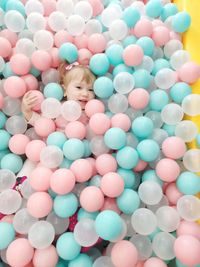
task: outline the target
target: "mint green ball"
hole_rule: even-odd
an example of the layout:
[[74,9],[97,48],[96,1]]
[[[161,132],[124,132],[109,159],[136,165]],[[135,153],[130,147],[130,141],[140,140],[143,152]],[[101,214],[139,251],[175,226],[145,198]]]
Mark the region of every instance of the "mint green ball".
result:
[[113,83],[111,79],[105,76],[104,76],[97,78],[94,83],[93,88],[95,95],[100,98],[103,99],[110,98],[108,97],[112,96],[114,89]]
[[69,262],[68,267],[92,267],[93,264],[91,258],[86,254],[79,254],[75,259]]
[[147,117],[144,117],[140,116],[142,117],[137,117],[132,123],[131,129],[135,136],[141,138],[146,138],[150,136],[153,132],[154,127],[153,123],[151,119]]
[[161,58],[158,59],[154,61],[154,66],[152,71],[152,75],[153,75],[155,76],[157,72],[163,68],[170,68],[170,64],[168,60]]
[[89,181],[89,185],[92,186],[100,187],[101,179],[102,177],[100,175],[96,175],[92,177]]
[[136,43],[137,39],[136,37],[132,35],[131,37],[130,35],[126,37],[122,40],[123,47],[125,48],[129,45],[134,44]]
[[128,169],[120,168],[118,168],[117,171],[118,174],[123,178],[124,182],[124,187],[127,188],[133,188],[134,184],[135,186],[136,177],[133,171]]
[[176,181],[176,184],[179,191],[184,194],[189,195],[194,195],[200,192],[200,180],[199,176],[192,172],[186,171],[187,172],[182,172],[178,177]]
[[21,15],[25,16],[24,17],[26,16],[25,9],[24,5],[19,1],[17,0],[8,0],[6,6],[6,11],[13,10],[15,10],[21,13]]
[[10,153],[6,155],[1,159],[1,168],[4,169],[8,169],[15,173],[17,173],[21,170],[23,165],[23,161],[21,157],[18,155],[11,153]]
[[171,87],[170,92],[170,96],[175,103],[180,104],[181,104],[183,100],[186,96],[191,94],[192,92],[192,88],[187,84],[183,82],[178,82],[180,83],[177,83]]
[[191,22],[191,16],[185,11],[181,11],[183,12],[178,12],[177,14],[172,17],[172,27],[175,32],[182,33],[186,31],[190,26]]
[[13,225],[9,223],[5,222],[0,222],[0,250],[6,249],[13,240],[14,240],[15,236],[15,231]]
[[71,138],[64,143],[63,148],[63,152],[65,157],[70,160],[74,160],[79,159],[83,157],[85,152],[85,148],[84,143],[80,140],[75,138]]
[[7,118],[5,114],[1,111],[0,112],[0,128],[1,130],[4,126],[6,122]]
[[123,59],[122,57],[123,51],[123,47],[121,45],[117,44],[112,44],[114,45],[111,45],[107,48],[105,52],[111,65],[116,66],[119,64],[123,63]]
[[178,9],[176,5],[177,4],[169,3],[165,5],[164,6],[161,14],[161,18],[164,22],[168,17],[175,15],[178,11]]
[[1,139],[0,146],[0,150],[4,150],[8,148],[9,141],[11,137],[11,135],[5,130],[0,130],[0,141]]
[[75,194],[73,193],[68,193],[70,194],[62,195],[57,195],[54,200],[53,207],[54,211],[59,217],[63,218],[67,218],[73,215],[76,211],[78,207],[78,200]]
[[45,84],[44,91],[44,96],[47,98],[54,98],[60,101],[63,98],[64,94],[62,86],[57,83],[53,83],[54,82],[50,83],[49,82],[46,86]]
[[127,72],[131,74],[133,73],[133,69],[132,68],[125,65],[125,64],[122,63],[120,64],[115,67],[114,68],[112,72],[112,73],[114,77],[121,72]]
[[87,140],[85,139],[82,141],[84,145],[84,153],[83,157],[85,158],[89,157],[92,153],[90,147],[90,142]]
[[133,148],[129,146],[125,146],[127,147],[124,147],[117,152],[116,157],[117,162],[120,167],[126,169],[130,169],[135,168],[139,160],[139,157],[137,151]]
[[151,110],[156,111],[161,111],[169,102],[169,97],[167,93],[164,91],[159,89],[157,90],[156,90],[150,93],[149,108],[150,106]]
[[142,88],[147,89],[150,85],[152,78],[152,77],[148,71],[144,69],[140,69],[136,70],[133,74],[133,75],[135,82],[135,88]]
[[116,127],[113,127],[106,131],[105,135],[104,136],[104,141],[107,147],[109,147],[111,149],[116,149],[114,150],[120,149],[126,145],[126,135],[125,131],[120,128]]
[[36,77],[36,78],[40,76],[41,72],[36,68],[35,67],[31,67],[30,71],[28,72],[31,74]]
[[73,161],[70,160],[64,157],[63,161],[62,162],[59,167],[62,168],[68,168],[66,169],[70,168],[71,165]]
[[155,46],[154,41],[149,37],[145,36],[140,38],[139,38],[136,43],[138,45],[143,49],[144,55],[151,56],[152,56],[152,55],[154,51]]
[[147,170],[143,173],[142,178],[142,182],[147,181],[152,181],[156,182],[161,186],[163,186],[163,182],[157,175],[155,171],[156,170]]
[[137,147],[137,151],[140,158],[141,159],[144,161],[149,162],[151,162],[157,159],[159,155],[160,151],[159,145],[153,140],[149,139],[145,139],[140,142]]
[[161,0],[150,0],[146,5],[145,9],[146,11],[147,16],[154,18],[159,17],[161,14],[163,10],[163,6]]
[[2,158],[6,155],[10,153],[11,152],[7,149],[3,150],[0,150],[0,162]]
[[103,53],[98,53],[100,54],[96,54],[91,57],[89,65],[91,70],[95,75],[102,76],[106,74],[108,72],[110,65],[107,55]]
[[162,127],[162,129],[164,129],[168,134],[168,136],[174,136],[175,134],[176,125],[172,125],[166,124],[164,123]]
[[64,144],[65,143],[67,139],[64,133],[60,132],[56,131],[58,132],[54,132],[49,135],[47,139],[47,145],[54,145],[62,149]]
[[63,44],[62,44],[59,49],[59,55],[60,59],[65,60],[69,63],[72,63],[76,61],[78,57],[78,52],[77,48],[74,44],[67,42]]
[[78,221],[79,221],[84,218],[88,218],[94,220],[95,220],[97,216],[99,213],[100,212],[89,212],[82,208],[80,208],[78,212],[78,217],[77,215]]
[[5,65],[3,70],[2,73],[5,79],[6,78],[13,76],[17,76],[12,70],[10,66],[10,64],[8,61]]
[[74,237],[74,234],[70,232],[67,232],[63,234],[58,238],[56,245],[56,249],[59,256],[60,257],[65,260],[72,260],[76,258],[79,254],[81,249],[81,247],[76,241]]
[[140,204],[140,199],[137,192],[131,189],[124,189],[123,193],[118,197],[117,196],[117,200],[116,200],[118,208],[124,213],[127,214],[131,214],[139,208]]
[[138,21],[139,21],[141,16],[139,11],[138,10],[138,9],[131,7],[127,7],[123,12],[123,13],[122,17],[124,22],[126,23],[129,28],[133,28]]

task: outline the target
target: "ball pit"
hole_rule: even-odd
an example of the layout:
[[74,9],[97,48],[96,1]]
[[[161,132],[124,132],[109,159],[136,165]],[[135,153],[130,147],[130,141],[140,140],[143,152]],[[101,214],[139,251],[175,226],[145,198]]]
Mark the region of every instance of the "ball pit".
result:
[[[0,266],[28,267],[152,267],[179,266],[198,267],[200,263],[200,229],[197,221],[200,217],[200,183],[199,174],[200,168],[199,129],[191,117],[200,115],[199,94],[192,91],[193,84],[200,78],[200,67],[183,47],[181,39],[192,23],[190,14],[185,11],[179,11],[176,5],[170,0],[111,0],[107,1],[93,0],[84,1],[66,0],[1,0],[0,5],[0,177]],[[84,104],[72,99],[65,101],[63,85],[60,81],[59,65],[63,61],[74,64],[86,65],[96,76],[93,86],[95,98]],[[36,117],[34,125],[25,120],[22,99],[31,92],[36,99],[32,108]],[[196,146],[188,146],[188,142],[196,142]]]

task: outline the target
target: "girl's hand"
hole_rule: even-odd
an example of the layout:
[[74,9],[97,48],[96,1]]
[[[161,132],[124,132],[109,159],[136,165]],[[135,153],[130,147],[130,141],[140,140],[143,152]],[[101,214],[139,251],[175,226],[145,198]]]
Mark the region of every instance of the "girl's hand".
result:
[[22,112],[26,112],[31,111],[35,104],[36,104],[37,100],[37,96],[36,96],[30,91],[28,92],[24,95],[24,96],[22,100]]

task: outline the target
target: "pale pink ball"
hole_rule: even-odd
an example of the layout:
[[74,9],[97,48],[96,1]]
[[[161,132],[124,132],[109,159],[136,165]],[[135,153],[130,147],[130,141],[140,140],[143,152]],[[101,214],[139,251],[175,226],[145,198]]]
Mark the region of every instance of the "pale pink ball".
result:
[[75,175],[76,181],[77,182],[84,182],[89,180],[92,176],[92,167],[90,162],[86,159],[77,159],[71,164],[70,169],[73,173]]
[[164,46],[170,39],[170,33],[168,28],[163,26],[159,26],[153,29],[152,38],[156,45],[157,46]]
[[65,30],[61,30],[57,32],[56,32],[54,36],[54,42],[56,47],[58,48],[63,44],[67,42],[73,43],[74,42],[74,38],[66,31]]
[[0,37],[3,37],[7,39],[10,43],[13,48],[15,46],[18,39],[18,37],[16,33],[11,31],[12,30],[6,29],[2,30],[0,33]]
[[35,131],[39,136],[43,137],[47,137],[50,133],[54,132],[56,128],[55,125],[54,121],[51,119],[43,117],[41,117],[35,122],[34,127]]
[[162,144],[162,151],[166,157],[173,159],[178,159],[183,157],[183,156],[186,151],[186,146],[184,141],[180,137],[172,136],[167,138],[166,138]]
[[191,222],[183,220],[182,220],[179,225],[176,232],[177,232],[177,236],[186,235],[190,235],[196,238],[200,241],[200,229],[199,224],[195,222]]
[[81,139],[81,140],[85,138],[86,134],[86,128],[84,124],[78,121],[73,121],[75,122],[70,122],[66,125],[65,129],[65,133],[68,138],[76,138]]
[[59,57],[59,49],[55,47],[52,47],[49,51],[49,52],[51,55],[52,60],[51,65],[52,68],[58,68],[61,62],[61,59]]
[[142,88],[137,88],[133,90],[129,93],[128,97],[128,101],[130,105],[133,109],[139,110],[140,109],[144,109],[148,105],[150,97],[148,91]]
[[53,204],[53,202],[49,194],[45,192],[34,192],[29,198],[27,202],[27,207],[28,211],[33,217],[38,218],[42,218],[46,216],[51,212]]
[[135,168],[134,169],[135,172],[139,172],[143,170],[147,167],[148,163],[142,160],[139,160]]
[[118,113],[114,115],[113,115],[111,119],[111,127],[117,127],[122,129],[126,132],[128,132],[131,126],[131,121],[128,115],[122,113]]
[[102,135],[103,134],[110,128],[111,124],[110,119],[106,114],[102,113],[97,113],[93,115],[92,115],[89,121],[89,125],[93,132],[98,135]]
[[121,212],[117,205],[116,200],[117,199],[113,198],[106,197],[105,196],[104,203],[101,209],[102,211],[105,210],[110,210],[114,211],[119,214],[121,213]]
[[9,76],[5,81],[3,87],[4,85],[4,90],[8,96],[12,97],[13,98],[18,98],[23,96],[26,91],[26,85],[23,79],[19,77],[15,76]]
[[92,54],[88,49],[84,48],[80,49],[78,51],[78,60],[79,64],[84,65],[89,65],[90,60],[92,56]]
[[43,148],[47,146],[46,145],[45,142],[44,142],[40,140],[33,140],[31,141],[27,144],[25,152],[28,159],[29,159],[34,162],[36,162],[40,161],[40,153]]
[[91,4],[93,11],[93,15],[94,17],[98,15],[103,12],[104,7],[100,0],[89,0],[90,5]]
[[44,9],[44,16],[48,16],[54,11],[56,11],[56,1],[54,0],[43,0],[41,1]]
[[200,262],[200,241],[191,235],[180,235],[175,241],[174,246],[174,250],[176,258],[183,264],[187,265],[192,266],[198,265]]
[[174,40],[175,39],[181,41],[182,39],[180,34],[176,32],[172,31],[170,31],[170,40]]
[[104,196],[102,192],[98,187],[94,186],[89,186],[85,188],[84,188],[81,193],[80,196],[80,203],[82,207],[83,208],[87,211],[90,212],[94,212],[100,210],[104,203]]
[[141,262],[141,261],[137,263],[135,267],[144,267],[144,262]]
[[124,190],[124,181],[122,177],[118,174],[114,172],[109,172],[103,176],[101,180],[100,187],[104,194],[105,195],[112,198],[118,197]]
[[43,50],[36,50],[38,51],[34,51],[31,57],[31,60],[34,67],[41,71],[45,71],[49,69],[51,65],[52,60],[51,56],[47,51]]
[[34,254],[34,250],[32,246],[30,245],[29,241],[25,238],[20,238],[16,239],[8,246],[6,254],[6,257],[9,265],[13,267],[21,267],[27,265],[32,259]]
[[176,183],[171,183],[169,184],[168,184],[165,190],[165,194],[170,203],[170,204],[175,205],[177,204],[178,199],[182,196],[184,195],[180,192],[179,191],[177,188]]
[[74,42],[75,46],[79,49],[83,48],[87,48],[88,44],[88,36],[85,34],[81,34],[81,35],[74,37]]
[[16,134],[12,136],[9,141],[9,148],[11,151],[12,152],[18,155],[22,155],[25,154],[26,147],[27,145],[30,141],[30,140],[26,135],[22,134]]
[[50,178],[50,185],[52,190],[56,193],[62,195],[66,194],[70,192],[71,192],[75,185],[76,180],[75,177],[75,176],[71,170],[60,168],[53,173]]
[[0,109],[2,109],[4,104],[4,98],[1,92],[0,95]]
[[99,100],[95,99],[88,101],[86,105],[85,106],[85,112],[88,117],[90,117],[95,114],[98,113],[104,113],[105,111],[105,107],[103,103]]
[[9,57],[12,52],[12,49],[11,44],[6,38],[2,37],[0,37],[0,56],[4,58],[5,58]]
[[103,154],[99,156],[98,156],[96,160],[96,166],[97,172],[101,175],[105,175],[107,173],[112,172],[116,172],[117,168],[117,162],[115,158],[110,154]]
[[37,191],[47,191],[49,189],[50,185],[50,178],[53,172],[48,168],[42,166],[38,166],[31,172],[29,182],[32,188]]
[[159,26],[165,26],[165,24],[159,19],[154,19],[152,22],[153,27],[155,28]]
[[166,263],[162,260],[158,258],[154,257],[151,257],[153,258],[148,258],[150,259],[146,260],[143,266],[146,267],[167,267]]
[[38,90],[31,90],[31,95],[37,96],[37,99],[35,104],[33,108],[31,109],[34,111],[40,111],[41,107],[41,105],[44,99],[44,95]]
[[157,164],[155,169],[156,171],[156,173],[162,181],[168,182],[172,182],[176,180],[180,173],[180,168],[177,162],[174,160],[167,158],[162,158]]
[[200,68],[196,63],[192,62],[186,62],[186,63],[182,65],[180,69],[178,70],[178,74],[181,81],[185,82],[190,84],[196,82],[200,76]]
[[96,165],[96,160],[94,158],[90,157],[85,159],[91,164],[92,170],[92,176],[93,176],[97,174]]
[[135,266],[138,260],[138,253],[136,248],[132,242],[125,240],[120,240],[122,241],[118,241],[113,247],[111,251],[111,257],[112,261],[116,267],[130,267]]
[[39,86],[37,78],[31,74],[27,74],[27,75],[21,77],[24,81],[26,85],[27,91],[33,90],[37,90],[38,88],[38,84]]
[[144,36],[149,36],[149,38],[152,34],[153,30],[153,26],[151,21],[147,19],[143,18],[139,20],[136,24],[134,28],[134,33],[138,38]]
[[97,53],[101,53],[105,50],[106,46],[106,40],[104,36],[102,34],[98,33],[94,33],[90,35],[88,39],[88,48],[91,52],[96,54]]
[[13,55],[10,59],[10,64],[12,71],[18,75],[25,75],[29,73],[31,67],[31,63],[29,58],[26,55],[22,54],[17,54]]
[[53,245],[50,245],[50,246],[44,249],[36,249],[33,258],[33,263],[35,267],[43,267],[45,266],[52,267],[56,266],[58,259],[58,255],[56,249]]
[[141,64],[143,60],[143,56],[144,56],[143,50],[140,46],[135,44],[130,44],[132,45],[128,45],[124,50],[122,56],[124,61],[127,66],[136,66]]

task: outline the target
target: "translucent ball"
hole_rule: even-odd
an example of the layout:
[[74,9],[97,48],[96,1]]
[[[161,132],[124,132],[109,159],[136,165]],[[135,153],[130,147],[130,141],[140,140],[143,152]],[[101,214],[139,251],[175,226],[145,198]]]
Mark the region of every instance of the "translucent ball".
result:
[[98,20],[94,19],[91,19],[86,23],[85,28],[85,33],[89,36],[95,33],[102,33],[102,25]]
[[144,260],[148,259],[152,254],[152,245],[150,239],[148,237],[138,234],[134,234],[130,239],[129,241],[133,243],[137,249],[139,254],[139,260],[143,261]]
[[171,232],[175,231],[178,227],[180,222],[180,218],[178,212],[174,208],[167,206],[162,206],[164,207],[161,207],[156,211],[156,215],[158,223],[158,227],[163,231],[167,232]]
[[26,179],[20,186],[20,191],[24,199],[27,199],[35,192],[31,186],[28,179]]
[[35,131],[34,127],[32,127],[28,129],[27,130],[25,133],[26,136],[30,138],[30,140],[39,139],[40,139],[42,138],[38,136]]
[[155,235],[155,236],[152,243],[154,253],[160,258],[164,260],[170,260],[174,258],[175,258],[174,249],[173,250],[174,243],[176,239],[174,236],[168,233],[162,232],[160,232]]
[[83,18],[81,16],[77,15],[71,15],[67,20],[66,27],[67,25],[67,30],[71,35],[76,36],[80,35],[84,32],[85,28],[85,22]]
[[184,121],[179,122],[176,127],[175,130],[175,135],[181,138],[186,142],[190,142],[191,141],[195,138],[198,133],[198,129],[196,125],[193,121],[186,120],[182,120]]
[[79,119],[81,115],[82,111],[80,104],[76,101],[72,100],[67,100],[69,101],[66,101],[62,104],[61,109],[61,113],[64,119],[66,119],[68,121],[75,121]]
[[135,232],[132,226],[131,221],[131,216],[129,215],[125,215],[127,214],[122,213],[121,217],[126,224],[126,228],[127,232],[126,231],[126,236],[131,237],[134,233],[135,235]]
[[22,14],[19,12],[15,10],[9,10],[11,11],[7,11],[4,17],[4,22],[7,28],[8,29],[14,32],[20,32],[24,29],[25,25],[25,20]]
[[126,24],[123,20],[119,19],[117,19],[113,21],[109,27],[109,33],[112,38],[112,39],[117,40],[121,40],[125,38],[128,32],[128,28]]
[[166,57],[167,58],[169,59],[172,55],[173,54],[178,50],[181,50],[183,47],[183,45],[179,40],[173,39],[168,42],[167,43],[164,47],[164,53]]
[[200,95],[198,94],[191,94],[189,95],[188,95],[183,99],[182,104],[183,112],[188,115],[191,116],[195,116],[200,114]]
[[36,49],[34,44],[33,41],[27,38],[22,38],[18,40],[16,44],[16,52],[21,53],[27,56],[27,57],[31,57],[31,56]]
[[48,146],[43,148],[40,154],[40,160],[42,164],[46,167],[51,168],[55,168],[59,166],[62,163],[63,159],[63,153],[61,149],[56,146],[55,146],[51,145],[53,146]]
[[140,198],[145,204],[154,205],[158,203],[162,198],[163,195],[161,186],[156,182],[152,181],[145,181],[141,183],[138,189],[138,193]]
[[114,5],[110,6],[103,10],[102,14],[101,15],[101,21],[104,26],[109,27],[113,21],[121,18],[122,14],[122,10],[118,8]]
[[11,116],[19,114],[21,111],[21,102],[20,100],[16,98],[12,98],[8,96],[4,98],[4,104],[2,109],[5,114],[9,116]]
[[15,190],[9,189],[7,189],[0,193],[0,213],[2,213],[8,215],[14,213],[20,208],[22,201],[21,195]]
[[2,72],[3,71],[5,66],[5,62],[3,58],[0,56],[0,72]]
[[34,223],[38,221],[39,220],[35,218],[29,214],[26,208],[23,208],[16,212],[13,219],[13,226],[16,232],[20,233],[21,234],[27,234],[30,228]]
[[92,266],[93,267],[114,267],[113,263],[112,262],[110,257],[106,256],[102,256],[98,258],[97,258],[94,262]]
[[39,13],[43,15],[44,13],[44,8],[41,2],[37,0],[28,0],[25,5],[25,11],[27,15],[27,17],[30,13],[35,12]]
[[179,50],[172,54],[172,55],[170,59],[170,64],[174,70],[176,70],[180,69],[181,66],[187,62],[191,61],[190,60],[190,56],[188,52],[184,50]]
[[[46,85],[50,83],[58,83],[59,81],[59,75],[60,77],[58,70],[54,69],[55,68],[51,68],[47,70],[42,72],[41,79],[42,77],[42,82],[45,86]],[[63,95],[63,92],[61,88],[60,89],[59,91],[59,84],[57,89],[56,87],[57,90],[55,90],[55,94],[54,98],[58,97],[57,100],[60,96],[61,99]],[[51,96],[47,96],[45,97],[49,97]],[[45,92],[46,94],[46,89]]]
[[177,210],[179,214],[184,220],[189,221],[195,221],[200,218],[200,201],[196,196],[190,195],[184,195],[178,199],[177,206]]
[[101,253],[97,248],[93,247],[87,252],[87,254],[94,262],[97,258],[101,257]]
[[140,110],[136,110],[130,107],[126,110],[126,113],[132,121],[138,117],[142,116],[143,114],[144,113]]
[[0,169],[0,192],[4,191],[4,190],[13,188],[13,186],[14,186],[16,182],[16,178],[15,174],[11,171],[7,169]]
[[54,228],[56,236],[57,235],[59,235],[63,233],[68,229],[69,223],[69,218],[62,218],[58,216],[53,212],[52,212],[47,216],[46,221],[49,222]]
[[127,141],[126,145],[129,146],[133,147],[131,148],[136,148],[139,142],[138,140],[132,133],[128,132],[127,135]]
[[26,29],[22,30],[18,35],[19,39],[26,38],[32,40],[33,40],[33,34],[30,30]]
[[29,30],[33,33],[36,33],[37,31],[44,30],[46,25],[46,21],[43,15],[42,15],[38,13],[35,12],[31,13],[31,14],[27,16],[26,23],[28,30]]
[[147,205],[147,208],[153,212],[155,213],[160,207],[167,206],[169,205],[169,202],[166,196],[164,194],[162,198],[157,204],[153,205]]
[[153,123],[155,129],[156,128],[160,128],[163,124],[163,123],[160,112],[156,111],[149,111],[144,115],[147,117],[151,119]]
[[128,106],[128,100],[126,96],[118,93],[114,94],[109,98],[108,105],[109,110],[113,113],[123,113],[127,110]]
[[66,28],[66,20],[65,16],[62,12],[58,11],[55,11],[51,13],[48,18],[48,24],[51,29],[56,32],[63,30]]
[[157,142],[158,145],[161,146],[164,140],[168,137],[168,134],[165,130],[157,128],[155,129],[154,129],[152,134],[150,138]]
[[7,131],[13,135],[17,134],[21,134],[25,133],[25,132],[27,129],[27,122],[24,117],[15,115],[11,117],[6,121],[6,123],[5,127]]
[[177,79],[177,77],[176,72],[175,72],[172,70],[168,68],[164,68],[160,70],[156,73],[155,78],[155,84],[161,89],[168,89],[174,85]]
[[3,26],[4,22],[4,11],[1,7],[0,9],[0,26]]
[[134,67],[135,70],[142,69],[144,69],[148,71],[148,72],[152,72],[154,65],[154,63],[151,57],[144,55],[142,63],[139,65]]
[[40,50],[48,50],[52,48],[54,43],[54,39],[52,34],[49,31],[45,30],[38,30],[34,35],[33,41],[36,47]]
[[171,104],[168,104],[162,109],[161,113],[161,117],[164,123],[171,125],[174,125],[180,122],[182,119],[184,115],[183,110],[179,105],[174,103],[169,103]]
[[131,222],[134,230],[138,233],[142,235],[148,235],[150,234],[156,229],[157,225],[157,221],[156,217],[153,212],[145,208],[138,208],[133,214],[131,218]]
[[74,8],[74,14],[76,14],[80,16],[86,21],[87,21],[92,17],[93,11],[92,7],[90,3],[85,1],[81,1],[77,3],[76,4]]
[[28,239],[30,243],[34,248],[39,249],[43,249],[48,247],[49,246],[50,246],[54,239],[55,235],[55,231],[51,223],[42,220],[37,222],[32,225],[28,232]]
[[61,12],[67,17],[70,17],[68,16],[72,15],[74,8],[74,1],[72,0],[58,0],[56,4],[56,9]]
[[42,102],[41,107],[42,115],[45,117],[53,119],[58,117],[60,115],[61,109],[61,105],[60,101],[56,100],[58,99],[52,98],[47,98]]
[[133,76],[130,73],[126,72],[120,72],[120,73],[116,75],[113,81],[113,84],[116,91],[121,94],[126,94],[133,90],[135,84]]
[[90,142],[90,147],[91,151],[94,155],[99,156],[99,155],[107,153],[109,150],[109,149],[106,145],[104,141],[104,137],[102,136],[96,136],[92,138]]

